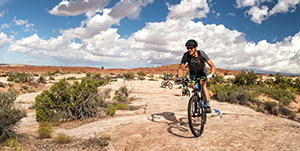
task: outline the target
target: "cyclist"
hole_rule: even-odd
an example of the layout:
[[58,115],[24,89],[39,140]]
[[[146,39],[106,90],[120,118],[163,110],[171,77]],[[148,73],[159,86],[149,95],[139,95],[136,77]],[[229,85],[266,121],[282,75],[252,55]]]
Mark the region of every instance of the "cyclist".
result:
[[185,95],[185,86],[188,87],[189,78],[187,77],[186,77],[182,80],[183,84],[183,88],[182,91]]
[[169,79],[169,73],[168,73],[163,77],[164,81],[164,85]]
[[[214,77],[215,70],[216,68],[213,62],[212,61],[205,52],[201,50],[197,50],[198,44],[194,39],[191,39],[186,42],[185,46],[188,51],[183,54],[180,65],[178,69],[178,73],[179,79],[177,80],[181,80],[182,71],[186,64],[187,63],[188,63],[189,71],[189,77],[190,77],[193,88],[194,90],[195,86],[195,80],[198,78],[204,79],[203,78],[207,77],[208,80],[213,77]],[[207,113],[211,113],[210,102],[210,98],[207,87],[206,86],[206,81],[201,81],[200,86],[203,92],[205,100],[206,107],[206,111]],[[206,63],[210,66],[211,72],[208,76],[207,74],[206,67]]]

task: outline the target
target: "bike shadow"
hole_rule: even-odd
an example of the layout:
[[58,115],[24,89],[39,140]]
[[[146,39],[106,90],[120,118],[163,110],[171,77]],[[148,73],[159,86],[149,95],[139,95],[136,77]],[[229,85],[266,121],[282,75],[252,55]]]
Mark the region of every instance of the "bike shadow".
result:
[[189,128],[188,119],[185,117],[184,117],[177,119],[174,113],[172,112],[164,112],[160,113],[157,113],[151,114],[152,119],[151,120],[152,122],[161,123],[165,123],[169,126],[167,128],[167,132],[175,136],[183,138],[195,138],[192,134]]

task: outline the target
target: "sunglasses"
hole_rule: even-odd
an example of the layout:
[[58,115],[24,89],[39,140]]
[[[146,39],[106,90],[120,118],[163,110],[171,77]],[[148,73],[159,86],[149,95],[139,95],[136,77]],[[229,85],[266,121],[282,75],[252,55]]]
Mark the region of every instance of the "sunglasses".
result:
[[186,46],[187,50],[195,48],[193,47],[187,47]]

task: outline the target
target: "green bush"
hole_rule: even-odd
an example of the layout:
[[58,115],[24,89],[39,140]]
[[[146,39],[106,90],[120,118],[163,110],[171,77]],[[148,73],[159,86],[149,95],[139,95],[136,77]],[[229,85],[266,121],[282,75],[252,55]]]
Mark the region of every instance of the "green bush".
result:
[[5,141],[5,145],[9,147],[11,149],[15,151],[23,151],[23,147],[20,147],[19,142],[17,137],[15,138],[9,137],[11,138],[9,138]]
[[134,79],[135,75],[134,77],[134,73],[130,72],[126,73],[123,73],[123,77],[127,80],[131,80]]
[[114,95],[113,100],[115,100],[119,102],[124,102],[129,101],[129,96],[131,92],[126,86],[123,86],[119,88],[119,89],[115,91],[115,97]]
[[146,76],[146,73],[142,72],[144,71],[140,71],[138,72],[137,73],[139,81],[140,80],[144,80],[145,79],[144,76]]
[[39,123],[39,127],[37,131],[37,135],[39,139],[50,138],[51,138],[51,137],[53,130],[51,124],[46,122],[41,122],[43,123]]
[[90,77],[91,78],[82,78],[81,82],[75,81],[73,85],[68,84],[67,80],[65,78],[60,80],[60,81],[55,83],[49,90],[44,91],[35,98],[36,118],[37,122],[48,121],[46,122],[59,121],[65,121],[75,119],[83,119],[85,118],[101,116],[102,107],[106,105],[105,104],[103,98],[98,93],[97,87],[100,86],[99,82]]
[[120,110],[125,110],[129,109],[128,105],[123,103],[119,103],[121,104],[117,104],[116,107]]
[[110,104],[109,104],[107,108],[107,110],[106,114],[110,116],[114,116],[116,112],[116,107],[114,105]]
[[24,117],[26,117],[26,112],[16,106],[15,106],[14,102],[17,96],[17,92],[13,90],[9,89],[8,92],[2,94],[0,90],[0,142],[5,140],[10,137],[16,136],[15,125]]

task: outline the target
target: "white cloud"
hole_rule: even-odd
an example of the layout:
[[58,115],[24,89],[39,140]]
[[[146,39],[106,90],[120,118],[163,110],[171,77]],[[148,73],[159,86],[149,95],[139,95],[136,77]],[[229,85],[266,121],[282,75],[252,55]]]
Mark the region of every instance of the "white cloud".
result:
[[261,24],[264,19],[265,21],[268,17],[268,8],[267,6],[263,6],[260,8],[255,6],[254,5],[251,9],[246,11],[246,13],[251,16],[252,16],[251,19],[253,21],[256,23]]
[[54,7],[51,11],[49,11],[50,14],[60,16],[76,16],[83,13],[95,11],[102,8],[108,4],[109,0],[69,0],[71,1],[66,0],[62,0],[59,4]]
[[173,5],[171,5],[167,4],[170,11],[167,18],[172,19],[179,19],[184,20],[182,19],[188,20],[196,18],[202,18],[207,16],[205,15],[209,12],[209,8],[207,3],[206,0],[183,0],[179,3],[181,4]]
[[236,0],[237,8],[251,7],[250,8],[249,10],[246,10],[246,14],[252,16],[251,19],[254,22],[261,25],[262,21],[266,20],[271,16],[276,14],[277,13],[283,13],[294,12],[296,9],[296,4],[297,6],[300,2],[300,0],[278,0],[278,3],[271,9],[269,9],[267,5],[263,5],[265,4],[263,3],[272,2],[272,0]]
[[11,26],[9,24],[5,23],[1,25],[2,30],[4,28],[9,28]]
[[34,25],[34,24],[29,22],[28,19],[24,20],[18,19],[20,20],[15,19],[17,18],[16,15],[12,21],[13,22],[14,22],[16,26],[21,26],[25,25],[25,29],[24,30],[25,32],[34,31],[34,29],[32,28]]
[[[8,9],[6,10],[4,10],[0,12],[0,18],[3,18],[4,16],[8,11]],[[1,3],[0,5],[1,7]]]
[[277,13],[286,13],[290,11],[293,12],[296,10],[296,4],[297,6],[300,2],[300,0],[278,0],[278,3],[272,8],[273,9],[269,11],[270,15],[273,15]]
[[3,48],[4,46],[8,41],[7,35],[2,32],[0,34],[0,48]]
[[82,39],[91,38],[98,34],[102,31],[106,31],[107,30],[114,24],[118,24],[120,20],[121,19],[115,19],[108,15],[109,14],[111,10],[109,9],[104,9],[102,15],[98,14],[97,14],[91,18],[88,18],[86,21],[82,22],[82,26],[74,29],[70,29],[73,33],[79,36],[79,38],[84,38]]
[[123,0],[119,2],[112,8],[112,10],[109,14],[111,17],[116,18],[121,18],[128,17],[132,19],[133,19],[137,18],[142,8],[142,6],[146,6],[148,4],[153,2],[155,0]]

